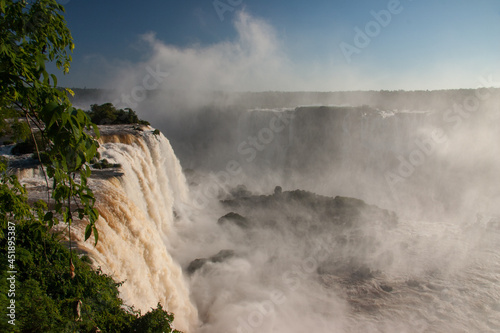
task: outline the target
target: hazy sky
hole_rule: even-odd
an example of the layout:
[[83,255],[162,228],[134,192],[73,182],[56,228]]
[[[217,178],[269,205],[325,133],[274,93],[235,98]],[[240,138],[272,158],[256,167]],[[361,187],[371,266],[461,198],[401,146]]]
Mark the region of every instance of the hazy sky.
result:
[[112,87],[131,73],[137,85],[151,70],[163,73],[162,83],[169,75],[169,87],[176,87],[174,81],[201,89],[274,90],[304,90],[431,89],[479,87],[479,76],[500,78],[500,0],[320,0],[316,1],[282,0],[180,0],[176,1],[162,0],[133,1],[129,0],[60,0],[66,7],[66,18],[76,43],[70,74],[59,80],[62,85],[77,87]]

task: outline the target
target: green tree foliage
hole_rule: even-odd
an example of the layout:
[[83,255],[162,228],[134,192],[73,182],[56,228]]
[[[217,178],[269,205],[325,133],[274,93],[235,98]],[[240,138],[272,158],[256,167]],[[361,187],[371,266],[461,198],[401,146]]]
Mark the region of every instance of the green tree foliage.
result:
[[157,308],[150,311],[141,317],[137,318],[132,325],[132,331],[135,332],[153,333],[157,332],[174,333],[182,333],[177,330],[172,330],[170,325],[175,317],[171,314],[167,313],[162,307],[160,303],[158,303]]
[[30,132],[29,127],[25,121],[20,121],[18,117],[18,113],[13,110],[5,109],[0,109],[0,136],[6,136],[10,137],[13,142],[22,142],[26,140],[30,137]]
[[[28,201],[26,190],[19,182],[16,176],[6,174],[6,163],[5,159],[0,157],[0,173],[1,177],[0,188],[0,222],[2,226],[0,233],[0,239],[5,239],[5,232],[9,221],[14,221],[19,224],[24,224],[37,219],[37,218]],[[43,216],[43,211],[39,209],[35,212],[39,215],[38,217]],[[41,201],[36,207],[41,208],[45,207]]]
[[[29,125],[31,140],[40,161],[47,168],[47,181],[53,202],[54,212],[47,212],[46,220],[50,226],[58,221],[57,216],[70,225],[75,215],[88,220],[86,239],[94,232],[94,238],[97,243],[98,236],[95,224],[98,214],[94,206],[95,198],[87,183],[90,172],[89,162],[97,155],[98,142],[93,138],[99,135],[97,128],[84,111],[75,109],[71,106],[66,91],[57,88],[57,76],[46,71],[46,62],[54,62],[65,74],[69,69],[71,58],[70,53],[74,47],[72,37],[63,16],[64,8],[54,0],[15,1],[0,0],[0,114],[11,116],[9,121],[3,123],[3,127],[10,127],[11,131],[27,137],[25,129]],[[15,126],[20,118],[25,119],[24,126]],[[41,148],[45,148],[45,159],[41,160],[40,153]]]
[[104,103],[106,104],[99,105],[95,104],[91,105],[91,110],[86,113],[90,116],[92,122],[101,125],[133,124],[138,124],[149,125],[148,121],[140,120],[137,115],[133,110],[129,108],[121,109],[116,109],[112,103]]

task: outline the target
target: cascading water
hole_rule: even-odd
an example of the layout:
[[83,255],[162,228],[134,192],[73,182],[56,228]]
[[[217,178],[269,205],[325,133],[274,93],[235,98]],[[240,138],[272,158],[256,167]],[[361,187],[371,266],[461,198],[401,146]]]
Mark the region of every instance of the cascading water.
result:
[[[143,131],[132,130],[121,127],[101,127],[101,157],[121,165],[118,176],[112,172],[103,179],[95,180],[97,204],[100,215],[97,225],[100,240],[95,248],[90,242],[82,243],[95,261],[96,266],[101,266],[104,272],[111,275],[117,281],[125,281],[119,290],[126,303],[145,313],[159,302],[170,312],[175,314],[175,327],[186,332],[192,332],[197,322],[197,312],[190,300],[188,287],[180,267],[170,255],[171,239],[176,237],[175,226],[176,213],[183,209],[179,206],[188,199],[188,189],[179,163],[167,139],[161,134],[155,135],[149,127]],[[83,231],[76,231],[75,236],[81,235]]]

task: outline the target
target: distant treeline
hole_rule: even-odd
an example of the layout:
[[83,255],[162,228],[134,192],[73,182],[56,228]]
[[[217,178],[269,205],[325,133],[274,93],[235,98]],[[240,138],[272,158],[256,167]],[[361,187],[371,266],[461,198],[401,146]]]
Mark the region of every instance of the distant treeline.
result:
[[[466,98],[477,96],[487,96],[483,101],[498,103],[500,99],[500,88],[480,88],[475,89],[438,90],[430,91],[405,91],[401,90],[393,91],[386,90],[376,91],[351,91],[329,92],[280,92],[276,91],[256,92],[226,92],[216,91],[208,93],[202,93],[207,97],[207,105],[222,105],[227,106],[232,105],[245,108],[292,108],[302,105],[351,105],[355,106],[366,105],[381,109],[396,110],[442,110],[448,108],[454,104],[462,104]],[[84,103],[90,101],[94,103],[101,101],[112,100],[111,96],[116,96],[118,91],[98,89],[73,89],[75,93],[73,103]],[[199,93],[176,90],[161,91],[157,90],[147,91],[147,99],[161,96],[164,101],[176,101],[181,96],[187,96]]]

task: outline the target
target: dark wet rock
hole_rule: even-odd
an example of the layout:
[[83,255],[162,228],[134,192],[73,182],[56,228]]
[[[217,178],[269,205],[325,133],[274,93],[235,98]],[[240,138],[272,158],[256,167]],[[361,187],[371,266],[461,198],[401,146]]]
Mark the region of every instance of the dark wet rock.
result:
[[227,224],[232,225],[230,224],[235,225],[241,228],[246,229],[250,227],[250,224],[248,220],[244,217],[236,213],[232,212],[231,212],[218,219],[218,224],[221,225],[225,225]]
[[29,154],[32,154],[36,152],[36,147],[32,140],[28,140],[28,141],[17,143],[11,150],[11,154],[17,156]]
[[188,274],[192,274],[201,268],[207,263],[209,262],[216,263],[220,263],[234,256],[235,254],[233,250],[221,250],[221,251],[214,255],[208,258],[201,258],[193,260],[189,265],[186,270]]
[[383,291],[388,292],[388,293],[393,291],[393,287],[390,286],[386,284],[381,284],[380,287]]
[[117,178],[121,177],[125,174],[124,173],[115,168],[116,169],[107,169],[101,170],[103,169],[98,169],[92,170],[92,175],[90,176],[94,179],[104,179]]
[[387,228],[394,228],[397,224],[397,217],[395,213],[364,202],[358,199],[338,196],[334,198],[318,195],[308,191],[298,190],[281,192],[278,188],[273,195],[266,196],[264,195],[235,198],[228,200],[223,200],[222,204],[227,207],[235,209],[239,213],[246,215],[270,214],[279,215],[292,222],[300,222],[301,218],[296,213],[300,211],[309,218],[307,220],[326,221],[331,224],[350,227],[366,224],[380,224]]
[[235,225],[243,229],[251,228],[254,230],[265,229],[279,238],[283,237],[289,240],[296,240],[299,246],[304,246],[306,251],[314,252],[320,239],[322,244],[322,259],[318,261],[317,273],[321,275],[334,275],[352,280],[364,280],[372,278],[375,271],[386,267],[393,262],[393,253],[381,251],[383,245],[379,236],[387,232],[397,226],[398,220],[395,213],[367,203],[359,199],[339,196],[335,197],[328,197],[301,190],[285,191],[278,187],[269,195],[255,195],[229,199],[221,201],[222,205],[231,212],[218,220],[219,225]]
[[200,259],[196,259],[192,261],[189,265],[187,269],[187,273],[190,274],[194,273],[194,272],[202,267],[205,263],[209,261],[207,258],[202,258]]
[[212,262],[222,262],[234,256],[235,254],[233,250],[221,250],[220,252],[213,256],[208,259]]
[[238,198],[242,198],[252,196],[252,192],[249,191],[245,185],[239,185],[237,186],[229,191],[229,192],[232,197],[233,198],[237,199]]
[[282,187],[280,186],[276,186],[274,190],[274,195],[277,196],[281,195],[282,193]]
[[129,124],[116,124],[114,125],[100,125],[98,126],[101,138],[105,137],[126,135],[137,136],[137,131],[143,131],[153,129],[150,127],[145,125]]
[[37,168],[40,164],[40,162],[36,159],[26,155],[27,156],[22,156],[15,159],[9,160],[8,165],[9,169],[24,169]]
[[352,280],[358,281],[370,279],[374,277],[373,273],[369,267],[366,266],[362,266],[359,268],[350,275],[352,276],[350,276]]
[[407,281],[406,282],[406,283],[409,287],[414,288],[421,288],[421,286],[420,282],[419,282],[415,280],[411,279]]

